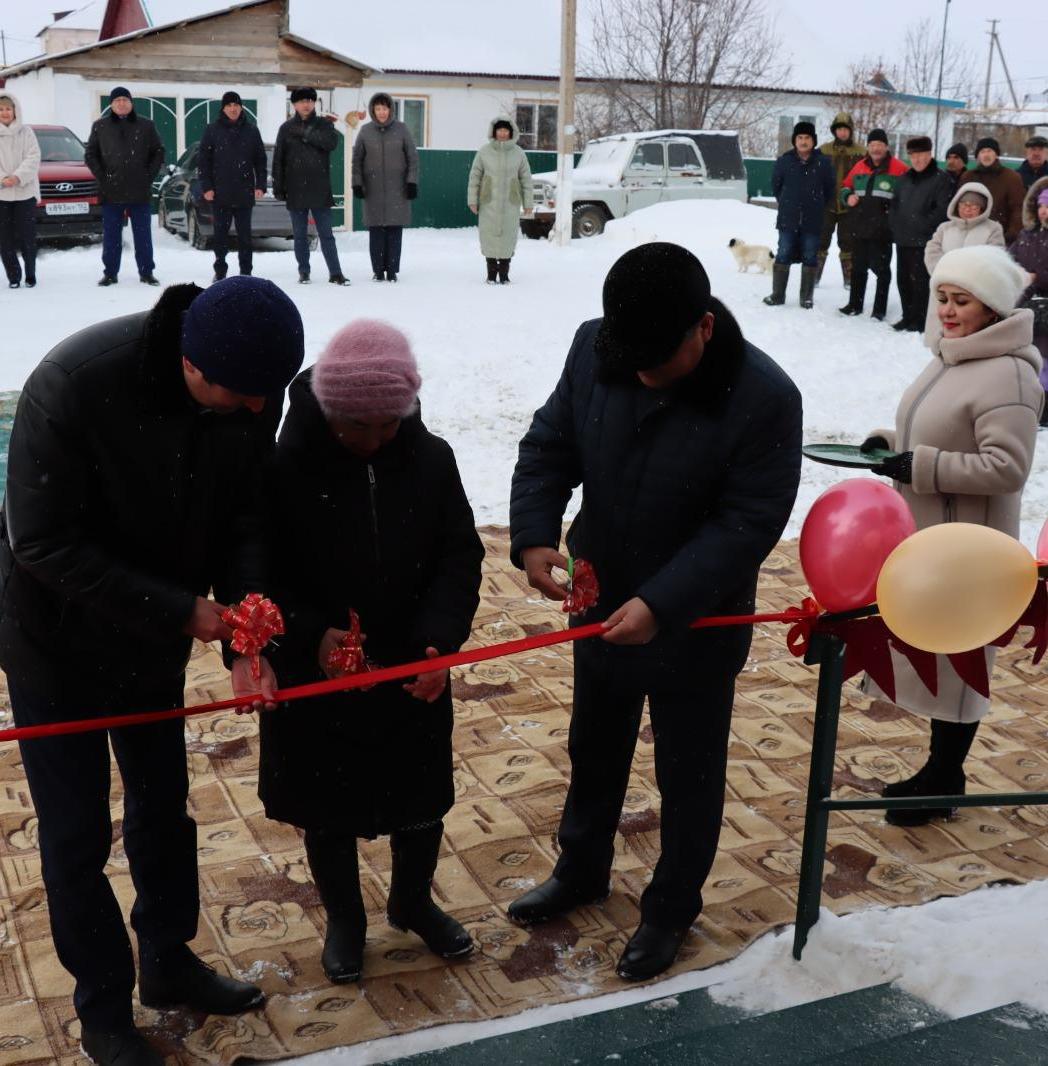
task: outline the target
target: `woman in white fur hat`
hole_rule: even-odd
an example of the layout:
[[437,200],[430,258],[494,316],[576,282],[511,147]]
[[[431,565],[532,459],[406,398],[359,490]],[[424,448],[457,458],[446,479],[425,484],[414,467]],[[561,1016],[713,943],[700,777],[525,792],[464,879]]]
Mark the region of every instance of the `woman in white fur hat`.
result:
[[[874,470],[893,479],[909,506],[919,528],[954,521],[985,525],[1018,537],[1022,492],[1031,468],[1044,392],[1038,378],[1042,359],[1033,343],[1033,313],[1015,306],[1027,281],[1025,274],[1001,248],[981,246],[950,251],[939,260],[931,279],[932,302],[937,314],[927,339],[933,358],[901,397],[894,430],[876,430],[863,446],[888,448],[899,454]],[[964,792],[963,762],[990,702],[962,682],[945,656],[938,659],[938,695],[933,697],[904,657],[893,654],[899,706],[932,719],[929,759],[913,778],[884,787],[885,796],[957,794]],[[913,826],[953,813],[944,809],[889,811],[885,817],[891,824]],[[867,678],[866,692],[883,696]],[[992,666],[993,650],[987,649],[987,666]]]

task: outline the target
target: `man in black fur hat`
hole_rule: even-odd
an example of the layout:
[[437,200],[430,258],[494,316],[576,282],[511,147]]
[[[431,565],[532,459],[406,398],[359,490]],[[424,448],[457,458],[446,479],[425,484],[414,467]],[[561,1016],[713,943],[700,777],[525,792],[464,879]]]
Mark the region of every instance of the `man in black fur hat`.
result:
[[701,889],[715,858],[723,808],[727,747],[736,676],[747,659],[751,627],[691,630],[688,623],[701,616],[752,613],[759,568],[782,534],[798,489],[802,422],[800,393],[768,355],[746,341],[730,311],[711,295],[709,280],[698,258],[673,243],[650,243],[627,252],[612,268],[603,287],[604,318],[584,323],[577,332],[559,382],[521,442],[511,496],[512,559],[545,596],[562,601],[566,591],[552,574],[569,563],[559,550],[563,513],[575,486],[583,487],[581,510],[566,538],[572,556],[590,561],[600,583],[600,602],[574,623],[604,622],[604,637],[575,644],[574,697],[569,741],[572,775],[559,831],[561,854],[551,878],[510,905],[510,918],[528,926],[607,897],[614,844],[645,698],[649,704],[661,803],[661,855],[641,902],[640,924],[617,965],[620,977],[647,980],[670,966],[702,905]]

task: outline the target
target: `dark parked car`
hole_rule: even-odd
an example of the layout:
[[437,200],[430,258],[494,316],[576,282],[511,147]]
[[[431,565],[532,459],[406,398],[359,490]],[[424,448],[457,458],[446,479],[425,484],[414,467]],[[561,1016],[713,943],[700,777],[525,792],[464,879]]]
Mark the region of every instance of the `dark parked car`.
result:
[[[168,172],[161,182],[157,194],[158,225],[172,233],[188,239],[194,248],[205,249],[209,247],[213,234],[212,203],[203,199],[197,164],[199,146],[198,142],[189,146],[177,162],[168,166]],[[266,196],[257,201],[252,215],[252,233],[254,238],[293,238],[290,216],[283,201],[273,197],[271,176],[267,182]],[[267,169],[271,175],[274,145],[266,143]],[[318,241],[311,221],[310,228],[310,245],[313,249]],[[235,247],[236,237],[231,235],[231,242]]]
[[38,240],[102,236],[102,215],[97,181],[84,162],[85,144],[65,126],[33,124],[33,129],[41,148],[41,164],[39,174],[41,197],[35,212]]

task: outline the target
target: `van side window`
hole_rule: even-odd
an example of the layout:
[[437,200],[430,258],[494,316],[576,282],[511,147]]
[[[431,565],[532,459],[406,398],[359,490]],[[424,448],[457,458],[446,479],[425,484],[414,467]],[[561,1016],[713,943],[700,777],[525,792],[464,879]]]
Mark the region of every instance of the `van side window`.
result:
[[668,152],[668,163],[670,171],[685,170],[697,170],[702,168],[696,149],[690,144],[672,143],[667,146]]
[[630,163],[630,170],[645,170],[662,172],[665,168],[664,153],[664,146],[659,143],[644,143],[637,146]]

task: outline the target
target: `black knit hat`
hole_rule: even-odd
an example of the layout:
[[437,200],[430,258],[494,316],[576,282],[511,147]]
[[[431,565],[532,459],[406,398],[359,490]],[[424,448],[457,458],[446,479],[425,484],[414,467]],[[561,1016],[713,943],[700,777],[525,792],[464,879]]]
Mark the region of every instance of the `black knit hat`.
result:
[[130,99],[133,99],[131,91],[125,87],[121,86],[117,86],[112,89],[109,95],[110,104],[111,103],[118,98],[123,97]]
[[969,159],[968,149],[964,143],[958,142],[950,147],[946,153],[946,158],[953,154],[961,159],[967,164]]
[[906,150],[909,155],[915,152],[930,152],[934,149],[931,138],[927,136],[919,136],[908,139],[906,143]]
[[222,108],[230,104],[242,105],[242,99],[238,93],[234,91],[228,91],[223,94],[221,101]]
[[874,141],[878,141],[888,145],[889,141],[888,136],[884,129],[876,128],[869,132],[866,139],[868,144]]
[[1041,135],[1033,135],[1025,143],[1024,148],[1048,148],[1048,138]]
[[800,121],[794,126],[791,138],[791,144],[796,145],[796,138],[800,135],[808,135],[814,140],[817,138],[816,129],[813,123],[806,121]]
[[975,150],[977,154],[984,149],[991,149],[995,154],[1000,155],[1000,146],[998,141],[992,137],[985,137],[978,140]]
[[300,87],[293,90],[290,97],[292,104],[302,100],[317,101],[317,93],[315,89],[311,87]]
[[711,297],[709,277],[698,258],[681,246],[666,242],[651,242],[630,250],[619,258],[608,273],[603,288],[604,317],[595,339],[595,349],[604,370],[619,372],[636,372],[660,366],[672,358],[690,330],[694,328],[709,310]]

